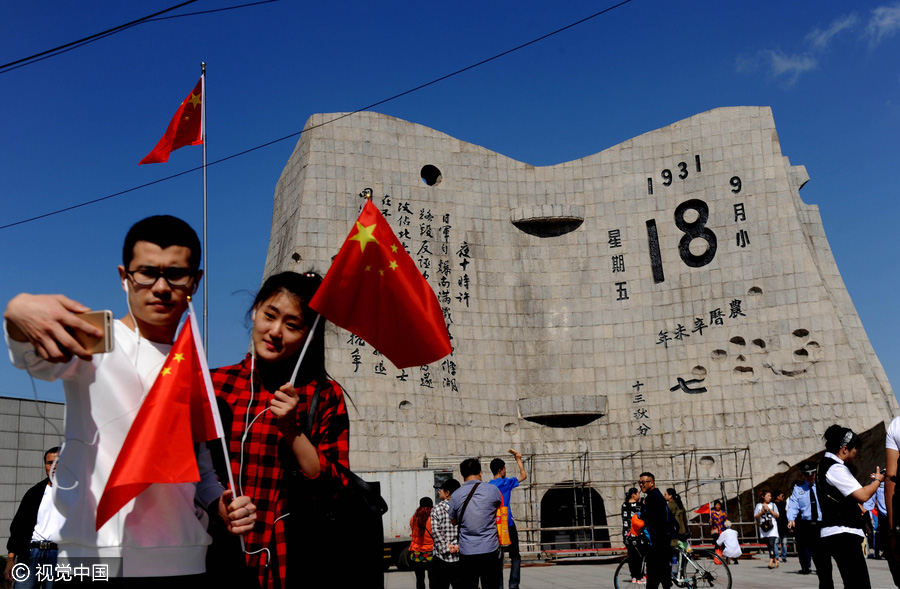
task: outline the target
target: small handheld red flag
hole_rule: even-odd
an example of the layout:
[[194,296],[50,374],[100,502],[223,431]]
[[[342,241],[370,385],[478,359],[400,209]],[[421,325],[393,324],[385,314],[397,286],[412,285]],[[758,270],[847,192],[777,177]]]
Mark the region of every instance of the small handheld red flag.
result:
[[205,358],[193,336],[192,323],[196,328],[192,314],[182,328],[160,372],[145,399],[127,435],[97,506],[96,530],[131,500],[154,483],[174,483],[195,482],[200,480],[194,448],[194,444],[222,437],[222,428]]
[[710,505],[711,504],[707,503],[695,510],[694,513],[699,514],[709,514],[710,512]]
[[402,245],[377,207],[369,200],[365,204],[355,225],[333,262],[316,294],[310,302],[310,307],[335,324],[359,336],[388,358],[398,368],[426,365],[440,359],[452,352],[447,328],[440,305],[434,292]]
[[139,162],[139,165],[153,163],[163,163],[168,161],[171,152],[185,146],[203,144],[201,119],[203,78],[201,77],[195,88],[181,104],[170,122],[166,131],[153,150]]

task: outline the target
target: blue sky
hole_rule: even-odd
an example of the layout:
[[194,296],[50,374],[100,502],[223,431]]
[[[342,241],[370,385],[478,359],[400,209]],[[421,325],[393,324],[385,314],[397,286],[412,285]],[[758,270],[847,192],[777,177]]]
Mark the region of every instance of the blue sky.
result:
[[[534,165],[551,165],[596,153],[632,137],[718,106],[771,105],[783,152],[796,165],[805,165],[812,179],[800,193],[806,203],[818,205],[837,264],[876,351],[895,387],[900,383],[900,320],[891,303],[900,285],[897,243],[900,197],[897,144],[900,128],[900,2],[753,2],[635,0],[538,43],[378,107],[377,111],[415,122]],[[501,53],[612,6],[616,2],[305,2],[284,0],[241,9],[148,22],[66,53],[0,75],[0,150],[0,226],[129,189],[200,165],[202,149],[192,146],[173,153],[168,164],[136,165],[156,144],[178,105],[198,80],[201,60],[208,63],[208,155],[210,162],[299,131],[310,114],[356,110]],[[92,307],[124,313],[124,297],[115,274],[124,235],[131,223],[151,214],[175,214],[202,228],[202,174],[196,172],[95,204],[0,230],[0,302],[20,292],[62,292]],[[274,186],[297,141],[296,137],[209,168],[210,364],[233,363],[247,348],[244,314],[261,279],[270,231]],[[11,62],[170,7],[176,2],[62,1],[0,3],[0,63]],[[0,395],[28,397],[35,395],[27,375],[0,361]],[[241,0],[200,0],[166,16],[238,6]],[[37,383],[39,398],[62,399],[60,386]]]

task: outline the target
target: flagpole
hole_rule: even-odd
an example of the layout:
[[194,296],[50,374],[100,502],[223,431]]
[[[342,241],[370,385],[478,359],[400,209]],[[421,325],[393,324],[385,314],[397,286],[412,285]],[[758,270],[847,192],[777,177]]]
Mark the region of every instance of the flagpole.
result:
[[[238,497],[238,489],[235,484],[232,470],[228,445],[213,387],[206,359],[208,354],[203,342],[194,337],[194,344],[201,366],[201,370],[211,411],[216,429],[222,448],[228,483],[233,495],[233,499]],[[197,325],[194,309],[189,296],[188,305],[189,309],[188,320],[191,326],[192,333],[196,332]],[[241,535],[240,540],[242,552],[246,551],[244,539]]]
[[[208,251],[207,236],[207,145],[206,122],[206,103],[207,99],[206,80],[206,66],[205,62],[201,62],[201,128],[202,150],[203,192],[203,266],[206,277],[206,281],[203,291],[203,321],[204,325],[203,330],[203,341],[208,343],[208,303],[209,281]],[[205,350],[207,358],[208,360],[208,350]]]

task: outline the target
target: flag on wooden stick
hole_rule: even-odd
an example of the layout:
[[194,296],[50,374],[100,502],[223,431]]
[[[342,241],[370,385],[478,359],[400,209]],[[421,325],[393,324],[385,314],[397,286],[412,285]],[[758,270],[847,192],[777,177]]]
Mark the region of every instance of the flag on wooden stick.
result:
[[354,226],[333,262],[316,294],[310,302],[310,307],[335,324],[355,334],[373,346],[398,368],[426,365],[447,356],[452,350],[446,324],[437,297],[376,206],[367,200]]
[[200,480],[194,444],[223,437],[223,430],[206,361],[199,341],[193,334],[198,329],[192,312],[189,319],[182,328],[159,374],[142,404],[120,451],[97,507],[96,529],[98,529],[124,506],[152,484],[196,482]]

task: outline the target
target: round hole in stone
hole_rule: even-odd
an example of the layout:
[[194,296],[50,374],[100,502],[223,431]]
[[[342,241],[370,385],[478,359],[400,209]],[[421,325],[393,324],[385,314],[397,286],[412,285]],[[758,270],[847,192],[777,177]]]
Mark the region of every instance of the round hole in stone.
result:
[[738,366],[733,370],[737,373],[746,376],[752,376],[753,372],[753,368],[748,366]]
[[716,461],[715,460],[712,456],[704,456],[699,459],[699,464],[706,467],[710,467],[714,465],[715,465]]
[[746,344],[745,339],[739,336],[736,336],[728,340],[732,343],[740,346],[744,346]]
[[808,336],[809,335],[809,331],[801,328],[794,331],[793,330],[793,335],[799,338],[803,338]]
[[758,347],[764,349],[766,348],[766,344],[764,340],[758,338],[753,340],[752,339],[752,343]]
[[818,350],[820,348],[820,344],[815,341],[811,341],[806,344],[806,347],[814,350]]
[[725,350],[717,349],[711,353],[711,357],[713,361],[719,362],[723,362],[727,357],[727,353]]
[[421,179],[429,186],[435,186],[441,182],[442,178],[441,171],[436,167],[430,164],[427,164],[421,170]]
[[807,350],[803,349],[799,349],[794,351],[794,355],[798,357],[804,358],[809,356],[809,354]]
[[707,370],[705,367],[697,365],[692,370],[692,375],[696,378],[705,378],[707,374]]
[[399,405],[399,409],[404,410],[409,410],[413,408],[413,407],[412,403],[407,400],[403,400]]
[[517,433],[516,432],[519,426],[515,423],[506,423],[503,428],[504,432],[511,434]]
[[786,472],[790,469],[790,465],[787,462],[783,461],[779,461],[776,466],[777,471],[781,473],[785,473]]
[[753,286],[755,287],[751,287],[748,291],[748,295],[756,297],[760,296],[764,293],[760,287]]

